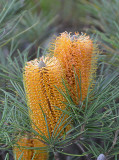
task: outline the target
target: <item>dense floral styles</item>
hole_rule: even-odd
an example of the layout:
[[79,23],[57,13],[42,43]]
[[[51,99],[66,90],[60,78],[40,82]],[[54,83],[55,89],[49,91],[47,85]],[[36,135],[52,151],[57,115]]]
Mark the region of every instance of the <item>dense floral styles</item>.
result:
[[[61,115],[61,111],[58,110],[54,107],[56,106],[60,108],[61,109],[65,109],[65,105],[62,102],[64,98],[63,97],[60,93],[55,86],[56,86],[59,88],[63,88],[62,81],[62,79],[63,73],[59,63],[57,62],[56,58],[52,58],[48,60],[46,57],[43,61],[42,58],[40,62],[36,59],[27,63],[26,67],[25,65],[24,77],[24,81],[26,93],[28,104],[31,110],[30,115],[31,118],[33,122],[40,130],[40,131],[44,133],[47,138],[48,134],[47,128],[46,124],[46,120],[45,122],[44,117],[43,113],[46,115],[49,132],[52,133],[56,124],[57,121]],[[47,65],[44,67],[38,67],[42,64],[40,63]],[[35,128],[36,129],[34,125],[33,128]],[[39,132],[37,128],[37,132]]]
[[18,160],[21,155],[23,154],[23,156],[22,160],[26,159],[24,158],[28,159],[32,159],[33,153],[32,155],[32,150],[28,150],[24,148],[21,147],[32,147],[32,140],[27,139],[27,137],[23,137],[25,138],[21,138],[17,143],[18,146],[15,146],[14,148],[14,152],[16,156],[16,159]]
[[[45,147],[45,145],[36,139],[28,138],[27,134],[26,136],[22,137],[18,140],[17,144],[14,148],[14,152],[16,156],[16,160],[20,159],[18,158],[22,156],[23,157],[19,160],[31,160],[34,156],[34,160],[46,160],[48,156],[47,153],[39,151],[36,151],[32,149],[32,147],[40,147],[38,146],[43,147]],[[31,149],[26,149],[30,147]]]
[[[79,97],[81,101],[85,99],[86,98],[89,86],[93,81],[94,75],[96,71],[97,58],[97,54],[98,52],[95,46],[89,36],[83,35],[79,35],[78,33],[74,33],[76,34],[72,36],[66,32],[64,32],[58,37],[57,37],[55,41],[51,46],[52,49],[49,51],[52,51],[54,57],[56,57],[59,61],[66,77],[67,82],[68,82],[72,89],[71,90],[71,91],[75,98],[78,91],[78,96],[76,97]],[[75,78],[76,77],[74,73],[76,73],[81,83],[81,90],[80,87],[76,87],[76,85],[79,86],[76,81]]]
[[[29,114],[31,119],[33,123],[32,128],[36,131],[42,136],[45,135],[47,139],[48,138],[49,138],[48,132],[49,132],[51,137],[54,132],[54,127],[56,130],[58,126],[57,122],[61,115],[63,110],[65,109],[65,104],[62,103],[63,100],[64,102],[64,98],[61,94],[57,89],[56,86],[59,88],[63,89],[64,88],[62,82],[63,71],[62,70],[60,64],[55,57],[50,58],[46,57],[47,58],[41,58],[40,60],[36,59],[29,62],[25,65],[24,72],[24,79],[23,79],[25,87],[27,101],[29,108]],[[32,146],[37,147],[43,147],[46,145],[37,142],[33,140],[34,145]],[[46,116],[47,122],[46,126],[46,121],[44,117],[44,113]],[[61,125],[57,131],[57,133],[62,127]],[[57,110],[56,106],[57,107],[61,109],[62,110]],[[43,140],[39,135],[38,139],[39,137],[42,141]],[[57,127],[55,127],[56,125],[57,124]]]

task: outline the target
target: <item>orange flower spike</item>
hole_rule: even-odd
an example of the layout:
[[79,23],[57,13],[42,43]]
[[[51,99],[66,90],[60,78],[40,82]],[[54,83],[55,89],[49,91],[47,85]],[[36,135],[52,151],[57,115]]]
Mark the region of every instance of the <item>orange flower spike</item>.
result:
[[[65,109],[65,105],[61,102],[65,99],[63,97],[56,88],[55,86],[57,86],[59,88],[63,88],[62,81],[62,79],[63,73],[59,64],[56,59],[56,58],[53,57],[48,61],[47,62],[45,58],[43,63],[40,62],[40,66],[42,63],[42,65],[46,64],[46,67],[39,67],[39,62],[37,59],[33,61],[27,62],[27,64],[25,67],[24,77],[24,81],[27,98],[28,104],[32,112],[30,112],[30,115],[32,120],[39,129],[44,133],[46,137],[48,137],[48,133],[45,120],[41,109],[40,106],[42,107],[43,111],[46,115],[49,129],[49,131],[51,134],[53,130],[58,118],[60,117],[61,113],[61,111],[55,109],[57,108],[53,107],[56,106],[62,109]],[[40,133],[38,130],[36,131]]]
[[[34,153],[33,157],[34,156],[33,160],[47,160],[48,158],[48,152],[47,154],[46,150],[42,149],[43,150],[36,150],[32,153]],[[43,144],[43,143],[36,139],[33,139],[33,143],[34,147],[44,147],[47,146]],[[29,160],[30,160],[30,159],[29,158]]]
[[22,156],[21,160],[31,160],[34,156],[34,160],[46,160],[48,158],[48,154],[46,152],[36,151],[32,150],[34,149],[26,149],[29,147],[45,147],[45,145],[36,139],[32,139],[28,138],[27,134],[26,136],[21,138],[21,139],[18,140],[17,145],[19,146],[14,146],[13,150],[14,152],[14,156],[16,153],[16,160],[18,160],[20,156]]
[[25,160],[28,159],[28,160],[32,159],[33,154],[32,150],[29,149],[29,150],[24,147],[32,147],[32,140],[28,139],[26,138],[28,137],[23,137],[25,138],[21,138],[17,143],[18,146],[14,146],[13,150],[14,154],[15,156],[16,154],[16,160],[18,160],[21,155],[22,155],[22,156],[21,160]]
[[[52,59],[46,57],[45,59],[41,58],[39,62],[37,59],[36,59],[27,63],[24,70],[24,80],[23,78],[27,98],[27,102],[29,107],[29,112],[31,119],[33,122],[37,127],[37,128],[33,125],[33,129],[36,130],[41,136],[41,131],[48,139],[48,132],[45,119],[44,118],[43,111],[45,114],[47,119],[47,123],[50,135],[51,136],[54,130],[54,128],[56,124],[62,113],[62,111],[56,109],[55,106],[58,107],[63,110],[65,109],[65,105],[61,102],[64,101],[64,97],[59,92],[55,86],[64,90],[64,85],[63,87],[62,80],[63,72],[59,62],[57,61],[55,57],[50,58]],[[39,144],[38,142],[34,141],[33,140],[34,147],[40,146],[41,145],[42,146],[44,144]],[[41,151],[37,152],[36,157],[38,157],[38,153],[39,155]],[[57,133],[62,127],[62,126],[58,129]],[[68,126],[66,130],[68,130],[69,126]],[[40,131],[37,129],[38,127]],[[43,157],[42,160],[44,160]]]
[[[76,96],[76,88],[74,72],[75,69],[75,71],[78,76],[78,77],[80,81],[80,75],[81,77],[81,86],[82,100],[84,100],[85,99],[87,95],[88,89],[90,82],[92,82],[92,78],[95,73],[96,69],[97,60],[97,56],[93,42],[89,37],[89,36],[84,35],[80,36],[79,35],[78,33],[74,33],[76,34],[72,36],[66,32],[65,32],[60,35],[60,36],[56,38],[55,43],[51,46],[54,46],[54,57],[56,57],[60,62],[62,69],[63,69],[66,76],[67,81],[72,88],[74,89],[75,93],[72,91],[71,91],[74,96]],[[80,90],[78,87],[78,94],[80,98]],[[79,71],[80,69],[80,73]],[[74,69],[73,68],[74,66]],[[81,75],[80,74],[81,72]]]

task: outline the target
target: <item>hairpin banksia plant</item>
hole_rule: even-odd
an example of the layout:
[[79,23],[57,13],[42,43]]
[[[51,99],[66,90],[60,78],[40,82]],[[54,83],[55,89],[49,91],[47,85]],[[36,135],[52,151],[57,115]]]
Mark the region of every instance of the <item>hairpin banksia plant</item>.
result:
[[[86,98],[89,86],[90,84],[92,87],[93,83],[93,79],[94,79],[97,66],[97,59],[98,51],[96,46],[90,38],[89,36],[83,35],[79,35],[78,33],[74,33],[76,34],[72,36],[66,32],[63,32],[59,37],[58,36],[52,45],[51,44],[50,52],[52,51],[54,57],[56,57],[59,61],[63,71],[64,71],[65,78],[68,83],[70,87],[71,92],[73,96],[72,98],[75,97],[75,99],[78,99],[74,102],[79,104],[79,100],[82,101]],[[80,85],[79,84],[77,81],[76,83],[76,75],[77,75],[80,82]],[[76,93],[78,93],[78,97],[77,95]]]
[[[35,137],[41,139],[41,141],[43,141],[42,136],[44,136],[48,139],[49,139],[49,135],[50,133],[50,137],[55,133],[54,128],[58,131],[57,132],[61,130],[63,126],[57,127],[60,123],[60,121],[58,122],[62,114],[62,110],[63,110],[65,109],[65,104],[63,104],[64,98],[57,89],[56,86],[64,91],[62,82],[63,72],[61,67],[60,64],[55,57],[49,58],[45,57],[47,58],[41,58],[39,62],[38,58],[27,63],[24,69],[24,80],[23,78],[25,88],[27,101],[29,108],[29,114],[32,121],[34,125],[32,125],[33,129],[38,132],[41,137],[39,136]],[[47,159],[48,155],[47,153],[42,153],[39,151],[37,151],[35,156],[34,159],[44,160]],[[39,141],[35,142],[33,138],[31,146],[36,147],[44,147],[47,145]],[[26,151],[22,150],[25,152],[25,156],[27,155],[27,156],[27,160],[30,160],[30,156],[28,159],[28,155],[31,155],[31,151],[32,152],[32,156],[34,151],[28,150]],[[21,139],[17,144],[21,145]],[[65,133],[67,129],[68,130],[69,126],[66,127],[68,128],[64,131]],[[61,110],[57,110],[56,107],[57,107]],[[46,115],[46,119],[45,120],[44,114]],[[23,156],[23,160],[26,157]],[[29,139],[29,143],[31,143],[30,141]],[[23,146],[25,145],[27,144],[23,144]],[[63,133],[62,131],[61,136]],[[56,133],[55,136],[57,135]]]
[[[32,121],[32,128],[40,134],[36,137],[34,137],[39,139],[39,141],[34,139],[28,139],[28,140],[32,147],[45,147],[47,143],[43,143],[44,139],[42,138],[45,136],[47,140],[56,135],[54,130],[57,130],[57,134],[64,126],[58,126],[60,122],[59,120],[62,114],[62,110],[65,110],[66,106],[65,105],[65,99],[61,93],[56,89],[59,88],[65,93],[65,87],[62,82],[62,78],[68,82],[70,91],[74,98],[75,103],[79,105],[79,100],[82,101],[86,98],[88,90],[90,84],[93,85],[93,78],[95,74],[96,70],[97,58],[97,50],[93,42],[89,37],[90,36],[82,35],[81,36],[77,33],[73,36],[64,31],[60,36],[56,38],[55,42],[52,46],[54,50],[50,50],[53,54],[52,58],[41,58],[40,61],[37,59],[27,62],[24,69],[24,77],[23,79],[26,93],[27,103],[29,107],[29,114]],[[48,158],[48,153],[42,153],[39,151],[21,149],[21,151],[25,153],[23,157],[24,160],[27,155],[27,159],[30,160],[30,156],[28,155],[33,155],[35,151],[34,159],[40,159],[44,160]],[[60,133],[61,136],[65,132],[71,128],[68,124],[65,130]],[[76,80],[76,74],[80,82],[78,83]],[[22,146],[26,146],[25,142]],[[22,142],[18,142],[19,145]],[[56,108],[58,106],[59,110]]]

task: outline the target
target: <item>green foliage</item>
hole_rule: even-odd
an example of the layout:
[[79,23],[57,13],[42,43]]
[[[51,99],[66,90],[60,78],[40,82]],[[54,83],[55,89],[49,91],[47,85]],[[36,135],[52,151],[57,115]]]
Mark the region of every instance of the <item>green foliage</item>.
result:
[[[118,42],[119,36],[119,17],[118,19],[119,14],[118,10],[119,6],[119,1],[117,0],[108,0],[110,1],[104,0],[97,0],[93,1],[91,0],[89,1],[86,0],[82,1],[83,6],[88,15],[88,19],[87,24],[91,26],[92,27],[88,30],[98,35],[98,40],[101,41],[101,46],[106,50],[108,54],[108,58],[106,62],[108,63],[108,60],[111,56],[112,58],[114,54],[116,54],[115,61],[114,65],[117,67],[119,62],[119,55],[118,57],[119,49],[119,40]],[[79,0],[78,2],[80,2]],[[79,4],[80,6],[80,3]]]
[[19,22],[20,18],[20,13],[16,12],[19,11],[22,6],[21,7],[21,2],[19,1],[14,0],[12,1],[6,0],[8,1],[3,1],[1,0],[0,3],[1,3],[0,10],[0,23],[1,27],[0,36],[0,46],[5,44],[6,42],[7,44],[7,40],[12,33],[15,29]]
[[[49,28],[54,22],[57,18],[55,15],[54,18],[50,19],[49,18],[48,16],[46,17],[43,16],[41,12],[40,15],[37,15],[37,13],[32,13],[32,11],[28,11],[28,13],[27,11],[21,21],[20,26],[22,27],[19,29],[25,30],[27,28],[32,28],[30,29],[21,36],[21,41],[32,42],[36,41],[37,39],[37,43],[41,43],[40,44],[44,42],[47,36],[47,39],[49,35],[54,32],[55,28],[56,27]],[[34,24],[34,28],[33,26]]]
[[[77,24],[78,24],[82,21],[78,18],[80,17],[81,18],[85,16],[85,11],[84,11],[82,6],[77,6],[76,0],[67,0],[69,1],[60,0],[54,1],[56,0],[44,0],[46,1],[42,0],[30,0],[30,3],[29,0],[25,0],[25,2],[29,4],[29,7],[33,8],[33,12],[38,12],[38,13],[42,12],[42,14],[49,17],[49,19],[53,19],[56,15],[58,17],[57,22],[57,24],[61,26],[61,27],[66,24],[70,25],[68,27],[72,26],[77,27],[78,30]],[[34,5],[38,7],[34,8],[31,6],[35,6]]]
[[[27,43],[31,43],[37,40],[40,44],[44,42],[47,36],[48,37],[52,32],[53,34],[55,26],[50,29],[51,26],[57,18],[55,15],[54,17],[49,19],[49,18],[40,13],[33,12],[33,9],[27,9],[27,7],[26,7],[28,3],[23,2],[20,0],[19,1],[15,0],[7,0],[7,2],[1,0],[0,16],[1,18],[0,22],[1,26],[0,35],[0,47],[2,47],[8,43],[12,40],[15,39],[15,42]],[[37,7],[35,6],[34,6],[35,8]]]

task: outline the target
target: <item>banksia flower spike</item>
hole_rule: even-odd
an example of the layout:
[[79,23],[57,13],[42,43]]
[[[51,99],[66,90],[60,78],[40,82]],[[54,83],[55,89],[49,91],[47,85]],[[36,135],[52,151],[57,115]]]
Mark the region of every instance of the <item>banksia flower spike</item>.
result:
[[93,79],[96,71],[97,57],[97,50],[93,43],[93,41],[88,37],[90,36],[82,35],[81,36],[77,33],[74,33],[76,34],[72,36],[66,32],[65,32],[60,35],[60,36],[56,38],[55,42],[51,45],[52,50],[51,48],[50,50],[60,63],[66,77],[65,77],[68,83],[73,90],[71,88],[71,92],[76,98],[76,84],[74,71],[76,73],[80,81],[80,76],[81,78],[81,90],[79,86],[78,90],[78,96],[80,99],[80,101],[82,101],[86,98],[88,90],[88,88],[90,84],[93,85]]
[[24,159],[22,158],[24,160],[25,158],[28,159],[29,158],[30,159],[31,157],[31,160],[33,155],[32,154],[32,150],[26,150],[25,148],[21,148],[26,146],[27,147],[32,147],[32,141],[30,140],[26,137],[25,137],[21,139],[20,139],[17,144],[19,146],[15,146],[14,148],[14,152],[16,155],[16,159],[18,160],[21,155],[23,154]]
[[48,157],[47,153],[45,151],[41,152],[43,151],[38,152],[40,151],[35,151],[32,149],[26,149],[30,147],[30,148],[35,147],[45,147],[45,145],[41,142],[36,139],[29,138],[27,135],[25,137],[21,137],[17,142],[17,145],[15,146],[13,152],[14,150],[14,155],[16,155],[15,160],[16,160],[20,159],[18,158],[22,156],[23,157],[19,160],[31,160],[34,156],[34,160],[46,160]]
[[[52,133],[57,121],[61,115],[61,111],[57,110],[54,106],[56,106],[60,108],[61,109],[65,109],[65,105],[62,102],[64,99],[55,86],[56,86],[59,88],[63,88],[62,81],[62,79],[63,73],[59,63],[58,62],[55,57],[54,57],[50,59],[48,61],[46,57],[43,61],[43,59],[40,60],[40,62],[36,59],[27,63],[27,64],[25,67],[24,77],[24,81],[27,98],[28,104],[32,112],[30,112],[30,115],[32,120],[37,127],[40,128],[40,131],[45,134],[46,137],[48,137],[48,133],[46,125],[46,123],[44,120],[44,116],[42,112],[43,111],[46,115],[49,131],[51,133]],[[36,131],[40,133],[38,130]],[[42,106],[42,111],[41,109]]]
[[[24,82],[26,94],[27,102],[30,109],[29,110],[29,114],[32,121],[34,125],[32,125],[33,129],[39,133],[41,136],[42,134],[46,136],[46,138],[49,138],[48,131],[50,135],[51,137],[53,132],[54,134],[54,128],[57,129],[58,125],[57,123],[60,117],[62,115],[62,111],[60,111],[65,109],[65,104],[62,103],[63,100],[64,102],[64,98],[57,89],[56,86],[62,89],[63,91],[63,86],[62,82],[63,72],[61,68],[60,64],[55,57],[51,57],[53,58],[41,58],[40,61],[37,59],[31,61],[26,64],[24,71]],[[33,147],[44,147],[47,146],[43,143],[39,143],[39,141],[32,140]],[[48,155],[44,158],[43,159],[42,153],[40,156],[40,151],[36,153],[36,157],[33,159],[41,160],[41,155],[43,160],[47,159]],[[46,116],[47,122],[46,126],[46,121],[44,117],[44,113]],[[58,134],[58,131],[64,126],[60,126],[57,132]],[[36,138],[43,140],[40,136]],[[57,110],[56,107],[59,107],[61,110]],[[27,158],[27,160],[30,160],[30,158]],[[55,127],[56,125],[57,124],[57,127]],[[48,130],[47,128],[48,125]]]

